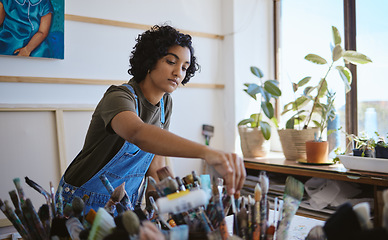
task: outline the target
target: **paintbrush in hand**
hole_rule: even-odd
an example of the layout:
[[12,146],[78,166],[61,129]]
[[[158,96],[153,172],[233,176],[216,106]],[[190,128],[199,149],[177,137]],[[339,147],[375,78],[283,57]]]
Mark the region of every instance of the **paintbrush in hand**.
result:
[[287,239],[289,229],[291,221],[295,214],[300,204],[303,197],[304,189],[304,184],[291,176],[288,176],[286,181],[283,204],[282,220],[280,222],[278,228],[276,232],[276,240],[283,240]]

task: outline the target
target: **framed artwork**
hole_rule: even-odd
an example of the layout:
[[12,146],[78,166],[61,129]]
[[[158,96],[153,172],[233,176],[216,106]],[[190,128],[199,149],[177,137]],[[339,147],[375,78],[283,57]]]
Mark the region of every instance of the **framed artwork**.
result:
[[0,55],[11,55],[33,57],[53,58],[58,59],[64,59],[64,0],[0,0]]

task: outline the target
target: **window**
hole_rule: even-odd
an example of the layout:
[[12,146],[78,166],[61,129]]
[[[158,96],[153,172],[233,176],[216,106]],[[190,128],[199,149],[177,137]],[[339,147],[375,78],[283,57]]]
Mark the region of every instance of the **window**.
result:
[[[375,137],[375,131],[386,138],[388,131],[388,121],[384,120],[388,118],[388,93],[383,92],[388,88],[388,81],[385,77],[384,70],[388,68],[388,64],[384,59],[384,54],[388,52],[388,47],[386,43],[388,39],[388,18],[384,11],[388,6],[388,2],[384,0],[377,0],[372,4],[366,0],[356,0],[356,6],[353,0],[346,0],[342,1],[334,0],[321,1],[317,0],[281,0],[280,31],[280,38],[279,79],[283,94],[279,104],[282,111],[283,106],[294,99],[291,82],[297,82],[307,76],[311,76],[312,85],[321,79],[327,70],[328,66],[314,64],[304,59],[307,54],[314,53],[330,61],[331,55],[330,45],[333,41],[332,37],[331,26],[337,27],[341,35],[343,48],[345,48],[345,28],[349,29],[344,23],[344,13],[353,4],[356,9],[356,24],[350,23],[356,26],[356,38],[351,30],[349,36],[356,39],[356,50],[366,55],[372,59],[373,63],[364,65],[357,65],[355,79],[356,88],[353,92],[358,104],[351,103],[349,96],[347,101],[344,87],[337,71],[333,69],[327,77],[328,88],[336,92],[335,106],[338,112],[341,126],[346,130],[346,124],[353,119],[358,119],[357,125],[355,134],[367,133],[369,137]],[[351,106],[357,106],[357,110],[346,115],[345,105]],[[341,133],[341,147],[345,147],[345,137]],[[288,118],[282,115],[282,121]],[[341,60],[337,65],[343,65]]]
[[[344,34],[342,30],[344,25],[343,2],[336,0],[329,0],[325,1],[313,0],[284,0],[281,2],[280,37],[280,69],[279,73],[282,92],[282,98],[279,105],[282,111],[284,105],[291,101],[294,101],[299,94],[294,95],[292,88],[292,82],[296,83],[303,78],[308,76],[312,77],[308,85],[315,86],[325,75],[328,69],[329,65],[318,65],[310,62],[304,59],[306,55],[311,53],[316,54],[324,58],[330,63],[331,61],[331,45],[333,45],[332,26],[337,27],[341,33],[341,37],[344,38]],[[341,79],[337,70],[332,69],[327,77],[328,85],[329,89],[336,92],[335,104],[341,120],[341,124],[345,124],[345,89]],[[281,117],[283,126],[284,127],[285,121],[293,114],[289,113]],[[344,47],[344,42],[341,46]]]
[[388,69],[388,63],[385,58],[388,51],[388,17],[385,10],[388,9],[388,1],[384,0],[375,0],[372,5],[368,0],[358,0],[356,3],[356,35],[357,51],[362,52],[372,59],[373,63],[365,65],[357,66],[357,87],[358,109],[358,127],[359,133],[363,132],[367,133],[369,137],[377,137],[374,133],[376,131],[381,135],[386,137],[388,132],[388,100],[388,80],[386,76],[386,69]]

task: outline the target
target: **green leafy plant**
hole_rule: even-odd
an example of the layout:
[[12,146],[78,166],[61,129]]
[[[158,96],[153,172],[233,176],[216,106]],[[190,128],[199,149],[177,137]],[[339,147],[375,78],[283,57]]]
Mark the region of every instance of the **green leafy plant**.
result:
[[[344,134],[348,140],[345,151],[344,151],[339,147],[333,151],[338,155],[344,155],[348,152],[351,152],[352,149],[357,149],[362,151],[361,156],[364,157],[367,150],[373,150],[376,146],[376,142],[373,138],[367,137],[366,133],[362,133],[358,136],[354,134],[350,134],[342,130],[342,126],[339,130]],[[337,157],[333,159],[334,162],[338,162],[340,161],[338,157]]]
[[281,91],[278,86],[278,81],[274,80],[263,80],[264,74],[258,67],[252,66],[250,68],[252,74],[258,78],[258,83],[245,83],[244,85],[246,88],[242,90],[245,92],[256,101],[260,101],[260,108],[258,112],[250,115],[250,118],[241,120],[238,124],[238,126],[243,126],[243,125],[254,128],[258,128],[259,127],[265,139],[269,140],[271,136],[271,126],[268,122],[264,120],[264,115],[270,120],[278,127],[278,122],[274,114],[274,108],[270,100],[276,99],[281,95]]
[[[320,113],[321,117],[319,123],[317,120],[313,120],[314,124],[319,127],[319,136],[314,140],[319,142],[323,141],[322,138],[323,133],[326,128],[327,128],[329,119],[330,120],[334,120],[336,116],[335,108],[334,104],[335,96],[335,92],[328,91],[327,94],[327,103],[325,104],[318,102],[318,107],[316,108],[320,109]],[[330,134],[329,132],[328,135]]]
[[386,143],[383,136],[382,136],[377,132],[375,132],[375,133],[378,138],[377,143],[376,141],[376,146],[382,147],[384,148],[388,148],[388,143]]
[[[344,64],[336,65],[340,59],[344,59],[344,63],[360,64],[364,64],[372,62],[370,58],[363,54],[352,50],[344,50],[341,46],[341,37],[337,28],[332,25],[332,30],[334,46],[331,50],[332,54],[331,61],[328,61],[322,57],[316,54],[309,54],[305,56],[306,60],[319,65],[327,65],[328,68],[324,76],[320,80],[316,86],[312,86],[306,85],[312,80],[310,76],[304,78],[297,83],[292,83],[294,94],[301,92],[301,95],[285,105],[281,115],[284,115],[289,112],[295,113],[286,122],[286,129],[293,129],[297,126],[303,126],[303,129],[307,129],[311,122],[315,123],[315,126],[321,128],[320,121],[313,121],[313,114],[316,113],[322,118],[322,112],[320,108],[322,99],[327,95],[328,88],[327,77],[333,68],[337,69],[345,87],[345,91],[349,92],[351,88],[350,86],[352,81],[352,73]],[[300,87],[304,87],[302,93]]]
[[355,149],[362,150],[362,156],[365,155],[365,151],[368,150],[373,150],[376,145],[376,143],[374,139],[372,138],[367,138],[367,137],[362,135],[359,137],[352,134],[350,135],[352,136],[347,138],[354,141],[352,142],[355,142]]

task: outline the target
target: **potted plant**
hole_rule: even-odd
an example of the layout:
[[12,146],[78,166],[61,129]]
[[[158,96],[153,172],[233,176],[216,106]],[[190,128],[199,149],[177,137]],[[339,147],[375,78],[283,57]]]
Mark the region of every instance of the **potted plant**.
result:
[[375,145],[375,157],[378,158],[383,158],[388,159],[388,144],[385,142],[384,137],[380,136],[381,135],[377,132],[374,133],[377,135],[378,139]]
[[335,97],[335,93],[328,91],[327,94],[327,103],[325,104],[318,103],[317,109],[320,109],[320,115],[321,117],[319,123],[317,120],[313,120],[319,128],[319,135],[316,135],[314,140],[310,141],[306,141],[306,155],[308,163],[316,163],[320,164],[323,163],[327,163],[328,157],[328,148],[329,150],[328,142],[323,140],[323,134],[328,125],[328,122],[336,117],[335,114],[334,101]]
[[[335,162],[340,162],[340,156],[345,154],[351,151],[353,152],[353,156],[363,157],[376,158],[383,158],[388,159],[388,145],[385,141],[383,137],[380,136],[378,132],[375,132],[378,138],[376,142],[374,138],[369,138],[365,133],[361,133],[360,136],[353,134],[349,134],[343,131],[349,141],[346,147],[345,152],[341,151],[341,148],[336,148],[335,152],[338,156],[332,160]],[[349,146],[353,146],[353,149],[349,149]]]
[[[348,152],[352,152],[353,156],[368,157],[374,157],[374,150],[376,146],[376,142],[373,138],[369,138],[365,133],[362,133],[358,136],[354,134],[350,134],[344,131],[343,132],[341,127],[339,130],[340,130],[345,134],[346,138],[348,141],[348,143],[344,152],[339,148],[336,149],[335,152],[338,155],[344,155]],[[337,157],[332,160],[335,162],[337,162],[341,160]]]
[[[312,93],[316,88],[308,85],[311,79],[311,75],[302,79],[296,83],[292,83],[292,88],[294,93],[295,99],[284,106],[283,113],[282,111],[281,116],[285,116],[289,113],[292,113],[291,117],[287,120],[284,129],[278,129],[278,133],[279,137],[282,147],[284,155],[287,160],[306,160],[306,151],[305,142],[308,141],[313,140],[319,131],[317,127],[303,128],[308,112],[308,105],[313,99]],[[300,96],[296,97],[298,93]]]
[[361,137],[355,136],[353,134],[353,137],[348,139],[353,139],[354,148],[352,149],[353,155],[353,156],[370,157],[374,157],[374,153],[373,153],[375,146],[375,140],[372,138],[368,138],[362,134]]
[[[278,81],[274,80],[263,80],[264,74],[258,67],[252,66],[250,68],[251,73],[259,79],[256,83],[245,83],[243,91],[245,92],[256,101],[260,101],[260,107],[257,113],[251,114],[249,118],[241,120],[238,124],[238,128],[240,136],[242,152],[244,157],[248,158],[265,156],[269,151],[269,140],[271,137],[271,125],[268,120],[273,122],[277,128],[277,120],[274,114],[274,108],[271,101],[281,96],[281,91],[278,86]],[[261,147],[263,143],[266,147]]]
[[[341,46],[341,38],[338,29],[332,25],[332,30],[334,45],[331,50],[332,54],[330,65],[326,59],[325,59],[316,54],[309,54],[305,56],[306,60],[319,65],[328,65],[328,68],[323,78],[321,78],[317,85],[307,85],[310,81],[312,77],[305,77],[297,83],[293,83],[293,89],[294,93],[301,92],[301,95],[285,105],[282,114],[281,112],[282,117],[286,114],[293,113],[290,118],[286,121],[285,129],[279,130],[279,135],[285,155],[286,159],[295,159],[294,156],[288,157],[286,154],[288,149],[299,149],[297,158],[306,158],[305,151],[305,144],[301,142],[314,139],[314,137],[321,128],[319,119],[324,117],[320,108],[327,94],[328,86],[327,77],[333,68],[337,69],[344,85],[346,92],[350,91],[350,86],[352,79],[352,75],[349,69],[342,65],[335,65],[340,59],[355,64],[363,64],[371,62],[369,58],[363,54],[350,50],[344,50]],[[292,135],[296,135],[298,138],[294,141]],[[290,144],[294,143],[296,144],[290,147]],[[284,139],[287,135],[289,139]]]

